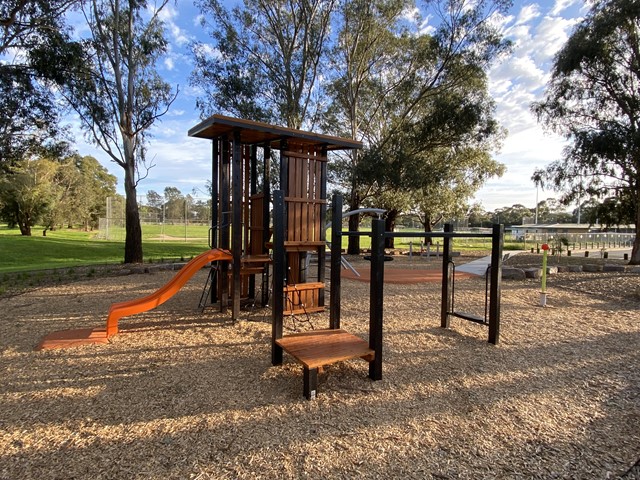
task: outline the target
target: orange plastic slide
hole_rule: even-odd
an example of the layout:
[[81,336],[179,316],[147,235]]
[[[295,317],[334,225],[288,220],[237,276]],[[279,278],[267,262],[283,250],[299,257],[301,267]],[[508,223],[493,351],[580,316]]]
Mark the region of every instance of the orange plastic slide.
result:
[[118,322],[120,318],[144,312],[157,307],[165,302],[178,292],[192,276],[208,263],[213,261],[224,260],[230,261],[233,257],[229,251],[218,249],[213,249],[199,255],[190,261],[166,284],[155,292],[145,297],[129,301],[112,304],[109,311],[106,330],[107,338],[112,336],[118,333]]

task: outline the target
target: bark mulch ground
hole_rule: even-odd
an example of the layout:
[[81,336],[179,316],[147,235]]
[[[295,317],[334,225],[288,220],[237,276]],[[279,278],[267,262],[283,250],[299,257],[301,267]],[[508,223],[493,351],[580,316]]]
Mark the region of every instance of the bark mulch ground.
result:
[[[152,273],[78,278],[75,282],[40,286],[0,297],[1,324],[0,387],[0,479],[109,478],[145,479],[304,478],[573,479],[640,478],[636,464],[640,455],[640,316],[640,275],[627,273],[563,273],[548,279],[548,308],[538,307],[539,281],[503,281],[501,340],[499,346],[488,345],[486,327],[456,319],[449,330],[440,329],[440,284],[385,284],[383,381],[370,382],[364,361],[349,361],[334,365],[321,374],[318,399],[310,402],[302,399],[302,368],[285,355],[285,364],[275,367],[270,364],[270,310],[249,307],[235,324],[211,309],[201,312],[197,307],[207,271],[200,272],[180,293],[156,310],[121,320],[122,331],[109,344],[33,352],[40,338],[54,330],[103,326],[110,303],[149,294],[171,278],[174,272],[157,270]],[[368,327],[369,284],[342,279],[342,327],[366,339]],[[470,278],[456,281],[456,305],[472,312],[484,309],[484,279]],[[328,318],[321,315],[287,322],[288,330],[326,327]],[[438,263],[397,257],[384,268],[438,268]],[[355,260],[356,269],[368,263]]]

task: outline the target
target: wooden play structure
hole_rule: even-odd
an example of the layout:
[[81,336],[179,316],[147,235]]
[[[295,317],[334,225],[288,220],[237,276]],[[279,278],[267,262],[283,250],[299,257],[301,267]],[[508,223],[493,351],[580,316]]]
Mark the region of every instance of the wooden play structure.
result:
[[[282,364],[284,350],[304,366],[304,394],[308,399],[316,396],[318,368],[358,356],[373,364],[377,353],[368,342],[333,325],[329,328],[291,335],[283,335],[284,316],[325,311],[325,282],[326,248],[325,227],[327,203],[327,152],[331,150],[346,150],[363,147],[360,142],[218,115],[214,115],[191,129],[189,136],[212,140],[212,185],[213,195],[211,247],[231,250],[232,260],[215,262],[210,277],[210,301],[224,311],[230,308],[232,319],[238,318],[242,300],[255,301],[257,276],[261,281],[263,306],[268,299],[269,269],[272,268],[272,364]],[[272,158],[278,158],[279,190],[271,192]],[[317,274],[312,279],[307,270],[309,254],[317,257]],[[273,204],[273,222],[270,217],[270,204]],[[270,248],[272,252],[272,259],[267,255]]]
[[[208,296],[223,312],[230,308],[232,319],[238,318],[242,301],[256,302],[256,281],[260,279],[262,304],[272,303],[272,365],[282,364],[284,351],[303,365],[303,394],[310,399],[316,396],[319,371],[325,366],[348,359],[361,358],[369,363],[369,377],[374,380],[382,379],[382,339],[384,260],[384,238],[395,234],[384,232],[384,220],[374,220],[372,233],[372,257],[369,323],[369,339],[365,340],[342,329],[340,323],[341,248],[342,236],[355,233],[342,231],[342,200],[336,195],[332,206],[331,274],[329,328],[284,335],[283,322],[287,315],[325,311],[325,283],[326,249],[325,227],[327,207],[327,151],[361,148],[360,142],[218,115],[214,115],[191,129],[189,136],[212,140],[212,191],[213,195],[211,247],[230,251],[232,257],[213,262]],[[457,234],[448,227],[444,232],[415,235],[444,237],[441,326],[448,327],[450,315],[489,325],[489,342],[498,343],[502,230],[495,226],[492,234]],[[453,268],[450,239],[463,236],[492,237],[492,268],[487,271],[487,313],[482,320],[453,310]],[[273,159],[278,159],[279,189],[271,192]],[[308,273],[308,255],[317,256],[317,273],[313,279]],[[273,292],[269,300],[270,283]]]
[[[284,335],[284,321],[287,316],[318,313],[325,310],[325,271],[327,264],[327,241],[325,234],[327,215],[327,155],[329,151],[362,148],[361,142],[218,115],[214,115],[191,129],[189,136],[212,140],[212,225],[209,238],[210,250],[191,260],[165,285],[146,297],[113,304],[109,312],[106,329],[84,329],[71,332],[54,332],[50,338],[45,338],[37,348],[55,348],[66,345],[105,342],[117,332],[120,318],[153,309],[170,298],[201,268],[210,263],[210,272],[202,297],[235,320],[239,317],[243,302],[270,304],[272,325],[271,360],[273,365],[281,365],[285,351],[303,366],[303,393],[309,400],[317,395],[318,375],[324,366],[359,357],[369,363],[369,377],[374,380],[382,379],[383,337],[384,239],[393,236],[440,237],[444,239],[442,274],[441,327],[449,328],[449,318],[454,316],[489,326],[489,343],[497,344],[499,338],[500,298],[503,228],[497,224],[491,233],[457,233],[448,225],[443,232],[397,234],[384,231],[384,219],[373,219],[371,232],[342,232],[342,198],[334,195],[332,206],[331,270],[328,327]],[[340,314],[341,292],[341,244],[344,235],[371,235],[371,260],[368,340],[353,335],[341,327]],[[491,267],[486,270],[485,313],[483,317],[467,314],[455,309],[455,265],[452,260],[451,240],[460,237],[490,237],[492,241]],[[278,171],[279,188],[271,192],[272,171]],[[310,254],[318,260],[313,276],[308,269]]]

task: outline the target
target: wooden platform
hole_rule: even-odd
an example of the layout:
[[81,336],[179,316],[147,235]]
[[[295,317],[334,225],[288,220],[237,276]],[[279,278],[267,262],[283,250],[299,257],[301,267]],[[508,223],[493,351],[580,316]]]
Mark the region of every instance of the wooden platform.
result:
[[354,358],[361,358],[369,362],[373,361],[375,357],[375,351],[371,349],[366,341],[341,329],[329,329],[325,330],[317,330],[289,335],[276,340],[274,342],[303,365],[303,394],[308,399],[314,399],[317,393],[318,379],[318,371],[324,366]]
[[277,340],[276,343],[307,368],[312,369],[354,358],[362,358],[368,361],[372,361],[375,355],[374,350],[369,347],[368,342],[341,329],[328,329],[324,330],[317,330],[289,335]]

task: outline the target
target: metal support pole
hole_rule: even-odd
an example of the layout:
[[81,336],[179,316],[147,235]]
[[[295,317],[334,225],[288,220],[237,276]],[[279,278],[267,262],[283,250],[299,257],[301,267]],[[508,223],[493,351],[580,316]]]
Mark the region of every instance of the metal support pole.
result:
[[342,217],[342,196],[334,194],[332,208],[332,221],[331,244],[331,273],[330,308],[330,329],[340,329],[340,323],[341,287],[341,269]]
[[[211,232],[210,247],[215,249],[218,245],[219,225],[218,215],[219,197],[218,199],[219,189],[218,171],[219,167],[219,138],[214,138],[212,142],[212,149],[211,192]],[[217,267],[212,263],[210,298],[211,304],[215,304],[218,300],[218,276],[212,271]]]
[[[229,142],[226,136],[222,138],[222,148],[221,152],[219,176],[220,180],[220,224],[219,228],[220,234],[220,248],[227,250],[230,248],[229,236],[230,230],[229,224],[230,220],[229,209],[230,211],[230,161]],[[228,308],[229,293],[228,260],[221,263],[221,268],[219,272],[220,284],[220,312],[225,313]]]
[[242,293],[240,272],[241,268],[242,242],[242,221],[243,197],[242,192],[243,188],[242,175],[243,165],[242,146],[240,136],[240,130],[235,130],[233,137],[232,168],[232,197],[233,201],[232,208],[232,253],[233,257],[232,270],[232,320],[236,320],[239,316],[240,312],[240,302]]
[[494,224],[492,232],[491,274],[490,294],[489,305],[489,342],[495,345],[499,344],[500,316],[501,286],[502,268],[502,257],[504,237],[504,225]]
[[[451,269],[449,267],[449,263],[451,260],[451,238],[445,236],[443,240],[442,263],[442,277],[441,300],[441,328],[449,328],[450,324],[449,313],[451,309],[451,298],[450,293],[452,285]],[[449,233],[453,232],[453,226],[450,224],[444,224],[444,232]]]
[[272,310],[272,364],[277,365],[281,364],[283,359],[283,351],[281,347],[276,344],[276,340],[282,338],[283,334],[283,314],[284,304],[283,300],[284,292],[284,280],[286,268],[286,257],[284,245],[285,228],[284,221],[284,196],[281,190],[273,191],[273,230],[273,287]]
[[369,377],[373,380],[380,380],[382,377],[382,358],[383,336],[383,304],[384,282],[384,253],[385,231],[385,221],[382,219],[373,219],[372,224],[371,249],[370,305],[369,347],[374,350],[375,354],[374,360],[369,363]]

